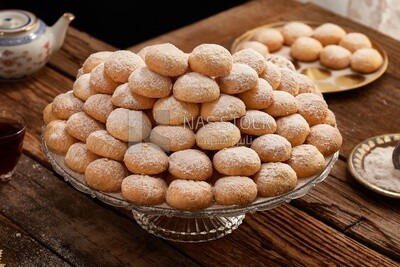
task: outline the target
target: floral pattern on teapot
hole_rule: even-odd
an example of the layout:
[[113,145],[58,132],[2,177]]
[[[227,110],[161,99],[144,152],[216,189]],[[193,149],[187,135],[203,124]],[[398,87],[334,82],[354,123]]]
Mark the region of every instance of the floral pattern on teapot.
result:
[[[12,37],[8,38],[4,38],[0,40],[0,74],[3,79],[6,78],[8,79],[19,78],[30,75],[37,71],[45,65],[49,58],[51,53],[50,41],[42,35],[45,33],[45,25],[42,22],[38,30],[33,34],[31,36],[15,38]],[[29,43],[35,40],[35,46],[33,46]],[[14,46],[11,50],[8,46]],[[6,48],[2,46],[6,44]]]
[[48,61],[52,53],[60,48],[64,40],[68,25],[75,17],[69,13],[65,13],[52,27],[48,27],[45,23],[29,12],[21,10],[5,10],[0,12],[0,80],[7,81],[12,81],[28,77],[40,70]]

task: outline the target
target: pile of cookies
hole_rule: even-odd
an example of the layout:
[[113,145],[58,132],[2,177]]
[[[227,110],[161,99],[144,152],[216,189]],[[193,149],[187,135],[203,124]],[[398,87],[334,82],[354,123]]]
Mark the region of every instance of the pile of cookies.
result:
[[255,49],[265,55],[279,51],[284,46],[290,47],[290,54],[293,59],[303,62],[311,62],[319,60],[322,65],[333,70],[341,70],[349,67],[355,71],[365,74],[375,72],[383,63],[382,55],[373,47],[370,39],[365,34],[358,32],[347,32],[341,27],[333,23],[324,23],[314,28],[307,24],[295,21],[286,23],[280,29],[276,28],[259,28],[248,40],[241,43],[236,47],[234,52],[250,47]]
[[289,192],[297,186],[299,180],[318,174],[326,167],[325,158],[339,150],[342,144],[342,137],[336,125],[335,116],[329,109],[322,95],[307,76],[297,73],[291,61],[282,56],[274,55],[264,56],[252,48],[243,49],[233,54],[223,46],[216,44],[200,44],[187,54],[171,43],[163,43],[146,47],[137,53],[125,50],[96,52],[90,55],[84,62],[70,91],[58,95],[44,108],[43,117],[45,125],[44,140],[48,149],[57,154],[62,155],[66,166],[75,173],[83,175],[87,185],[93,189],[104,192],[120,193],[125,200],[140,205],[156,205],[165,203],[173,208],[192,211],[206,208],[212,205],[247,205],[262,197],[274,197]]

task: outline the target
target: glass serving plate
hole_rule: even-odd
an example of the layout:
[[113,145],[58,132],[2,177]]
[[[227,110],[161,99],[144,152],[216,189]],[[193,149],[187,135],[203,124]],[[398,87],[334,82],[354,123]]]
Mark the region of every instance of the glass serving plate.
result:
[[59,155],[50,151],[42,138],[43,149],[48,159],[55,171],[59,174],[74,187],[78,190],[115,207],[122,207],[131,210],[134,218],[139,225],[150,233],[157,236],[168,240],[184,242],[201,242],[213,240],[224,236],[230,233],[239,227],[245,217],[246,213],[272,209],[282,204],[303,196],[312,188],[327,177],[338,158],[338,152],[326,158],[326,167],[318,174],[311,177],[300,179],[298,184],[294,190],[276,197],[263,198],[259,197],[251,204],[243,206],[225,206],[214,204],[208,208],[194,212],[175,209],[164,203],[165,204],[151,206],[139,205],[127,201],[118,193],[106,193],[90,188],[86,183],[83,175],[70,170],[65,164],[63,155]]

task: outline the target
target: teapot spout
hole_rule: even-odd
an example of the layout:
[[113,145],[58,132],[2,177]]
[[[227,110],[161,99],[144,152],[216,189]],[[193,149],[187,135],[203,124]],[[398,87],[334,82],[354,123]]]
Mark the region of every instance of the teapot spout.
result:
[[57,21],[54,25],[50,27],[50,30],[52,34],[53,43],[52,48],[52,52],[54,52],[61,48],[62,44],[63,44],[68,27],[71,21],[74,20],[75,16],[71,13],[64,13]]

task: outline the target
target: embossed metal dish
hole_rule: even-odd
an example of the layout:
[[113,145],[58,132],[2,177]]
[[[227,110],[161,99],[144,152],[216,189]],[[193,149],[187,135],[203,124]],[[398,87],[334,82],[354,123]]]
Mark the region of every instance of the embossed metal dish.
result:
[[366,187],[378,193],[389,197],[396,198],[400,198],[400,192],[391,191],[380,187],[376,185],[365,179],[364,162],[365,157],[376,147],[381,147],[394,146],[400,142],[400,133],[390,133],[369,138],[360,143],[354,147],[349,155],[348,160],[348,169],[355,179],[360,183]]
[[[294,64],[298,72],[302,73],[313,79],[316,85],[322,93],[329,93],[340,92],[349,90],[359,88],[372,82],[381,77],[388,67],[388,57],[386,51],[377,43],[369,37],[373,46],[381,55],[383,59],[383,62],[379,69],[372,73],[366,74],[360,73],[355,71],[349,67],[341,70],[334,70],[326,67],[317,60],[312,62],[304,62],[293,59],[290,55],[290,46],[283,46],[279,51],[272,53],[282,55],[290,59]],[[279,29],[283,26],[292,21],[287,21],[283,22],[280,22],[264,25],[250,30],[235,39],[231,46],[231,53],[234,53],[240,43],[251,39],[257,31],[267,28],[274,28]],[[314,28],[322,24],[320,23],[309,21],[300,21]],[[353,30],[343,27],[346,32],[352,32]]]

